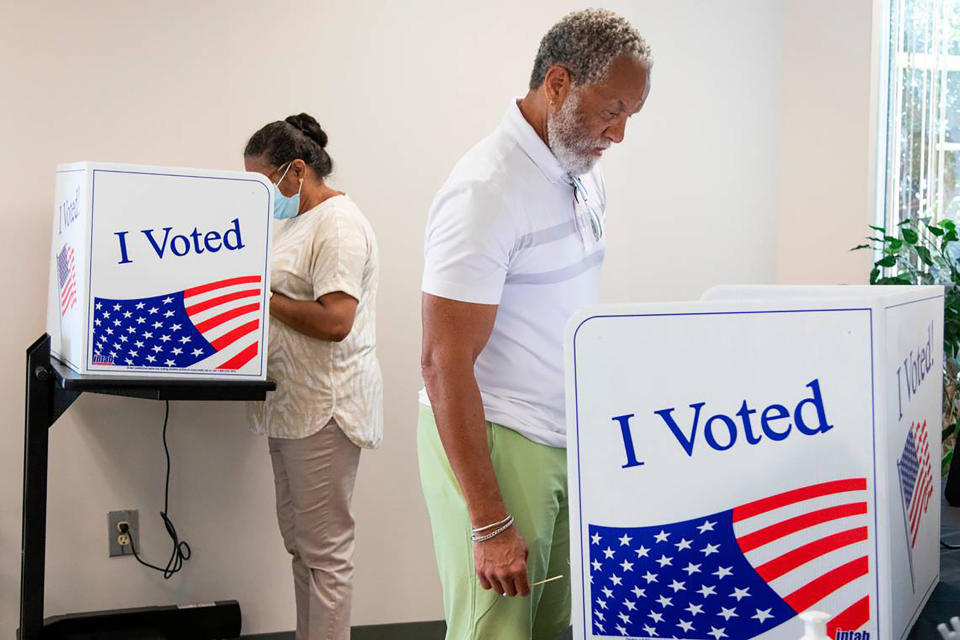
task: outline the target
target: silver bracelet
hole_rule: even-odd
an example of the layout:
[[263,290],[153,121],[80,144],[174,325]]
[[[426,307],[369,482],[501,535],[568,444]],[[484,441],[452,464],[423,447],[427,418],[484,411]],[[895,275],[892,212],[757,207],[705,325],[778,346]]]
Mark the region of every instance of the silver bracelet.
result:
[[486,530],[496,528],[503,525],[513,517],[509,513],[503,520],[484,526],[471,529],[472,534],[478,534]]
[[509,516],[506,523],[501,526],[490,533],[483,535],[471,534],[471,538],[472,542],[477,543],[483,542],[499,535],[508,529],[513,525],[514,521],[513,517]]

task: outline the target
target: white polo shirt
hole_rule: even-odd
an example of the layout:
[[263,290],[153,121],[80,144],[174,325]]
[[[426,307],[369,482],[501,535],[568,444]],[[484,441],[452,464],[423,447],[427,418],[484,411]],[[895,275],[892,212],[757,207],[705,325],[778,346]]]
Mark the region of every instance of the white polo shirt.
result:
[[[465,302],[499,305],[492,334],[476,362],[475,372],[482,396],[486,419],[514,430],[533,441],[556,447],[566,447],[566,435],[562,338],[566,323],[574,310],[597,301],[598,282],[605,251],[605,238],[586,247],[576,227],[573,186],[552,152],[523,117],[515,100],[498,128],[460,159],[431,206],[425,236],[425,262],[422,286],[424,293]],[[605,206],[605,187],[597,167],[581,177],[590,203],[602,217]],[[430,404],[425,389],[420,394],[421,403]]]

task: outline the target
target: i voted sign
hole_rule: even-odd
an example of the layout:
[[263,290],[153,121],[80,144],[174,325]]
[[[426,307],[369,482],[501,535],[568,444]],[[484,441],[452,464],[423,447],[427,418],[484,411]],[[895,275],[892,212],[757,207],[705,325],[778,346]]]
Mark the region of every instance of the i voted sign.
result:
[[94,163],[77,163],[57,167],[48,321],[53,354],[79,373],[112,375],[264,378],[268,313],[270,232],[272,216],[272,190],[265,178],[255,173]]
[[[766,291],[767,298],[656,305],[612,305],[586,310],[571,321],[567,337],[568,445],[575,638],[794,639],[803,634],[798,614],[811,608],[831,613],[827,631],[832,637],[899,638],[937,578],[923,550],[912,553],[915,589],[911,591],[907,557],[891,554],[892,530],[903,547],[912,531],[925,540],[934,527],[923,436],[932,429],[914,428],[909,439],[883,426],[900,403],[912,398],[928,410],[937,398],[922,395],[936,365],[935,355],[942,346],[942,290],[901,294],[902,308],[919,315],[895,327],[912,335],[910,348],[893,356],[885,343],[895,324],[876,291],[863,299],[812,301]],[[900,367],[902,400],[885,386]],[[894,586],[906,579],[907,592]]]
[[[242,238],[239,218],[233,218],[227,229],[221,232],[216,230],[202,231],[196,226],[189,232],[177,233],[171,225],[160,229],[152,228],[139,230],[144,238],[134,235],[135,240],[141,241],[145,238],[146,246],[137,247],[134,240],[130,245],[145,251],[149,247],[160,261],[169,256],[181,257],[191,254],[216,253],[220,251],[238,251],[245,248]],[[115,231],[119,253],[119,264],[129,264],[133,262],[128,244],[129,230]]]
[[[729,409],[730,415],[720,412],[708,417],[709,410],[705,411],[706,401],[690,403],[688,416],[674,416],[676,408],[671,407],[653,411],[667,427],[688,456],[693,456],[698,434],[703,442],[700,447],[708,446],[716,451],[727,451],[739,442],[754,446],[765,439],[780,441],[786,439],[794,428],[798,432],[808,436],[824,433],[834,427],[827,420],[825,407],[818,378],[805,385],[812,395],[799,401],[792,413],[785,405],[774,403],[762,409],[758,419],[756,409],[751,407],[745,398],[735,413]],[[633,435],[631,421],[636,414],[627,414],[611,418],[619,424],[623,438],[624,450],[627,461],[623,467],[639,466],[644,463],[638,460]],[[810,405],[810,409],[815,411],[816,423],[810,415],[804,416],[804,405]],[[689,425],[684,421],[689,418]]]

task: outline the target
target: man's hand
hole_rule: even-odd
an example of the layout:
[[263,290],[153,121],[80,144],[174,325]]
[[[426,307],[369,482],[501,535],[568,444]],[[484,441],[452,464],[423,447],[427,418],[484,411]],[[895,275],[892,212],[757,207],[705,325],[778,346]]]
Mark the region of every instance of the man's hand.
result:
[[476,572],[483,589],[492,589],[501,595],[514,596],[518,595],[527,596],[530,592],[527,570],[528,547],[523,538],[513,525],[501,534],[482,542],[474,543],[474,555]]

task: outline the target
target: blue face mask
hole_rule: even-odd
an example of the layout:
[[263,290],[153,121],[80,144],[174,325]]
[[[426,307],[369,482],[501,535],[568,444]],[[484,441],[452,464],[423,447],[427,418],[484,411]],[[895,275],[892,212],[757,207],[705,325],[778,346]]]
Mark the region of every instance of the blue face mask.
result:
[[274,183],[274,217],[279,220],[293,218],[299,214],[300,200],[300,192],[302,188],[303,179],[300,180],[300,185],[296,194],[292,196],[285,196],[279,189],[278,184],[282,182],[292,163],[291,161],[287,166],[277,183]]

